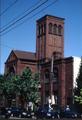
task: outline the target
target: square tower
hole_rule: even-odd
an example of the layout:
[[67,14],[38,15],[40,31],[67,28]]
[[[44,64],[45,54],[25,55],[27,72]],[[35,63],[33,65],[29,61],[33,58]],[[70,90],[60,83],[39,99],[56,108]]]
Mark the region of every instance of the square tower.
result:
[[36,34],[36,56],[37,60],[39,60],[46,59],[44,60],[50,59],[52,55],[54,55],[54,59],[63,58],[64,56],[64,18],[57,17],[49,15],[45,15],[45,16],[41,18],[38,21],[37,19]]

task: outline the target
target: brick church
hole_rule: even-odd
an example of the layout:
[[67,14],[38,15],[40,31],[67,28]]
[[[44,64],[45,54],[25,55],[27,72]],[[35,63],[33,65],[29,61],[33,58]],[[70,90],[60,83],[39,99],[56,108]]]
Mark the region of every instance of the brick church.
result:
[[[75,85],[76,71],[75,69],[77,69],[79,65],[80,61],[80,59],[78,58],[70,57],[64,58],[64,18],[57,17],[49,15],[45,15],[45,16],[36,21],[36,53],[22,51],[16,50],[12,50],[8,58],[5,63],[5,73],[9,72],[13,72],[15,74],[21,74],[23,70],[27,67],[29,67],[33,73],[36,72],[40,72],[41,90],[40,88],[41,94],[41,99],[42,103],[46,103],[47,100],[50,95],[51,99],[53,95],[55,102],[54,104],[59,105],[62,107],[63,107],[68,104],[70,104],[69,105],[73,103],[73,89]],[[78,64],[75,64],[76,63]]]

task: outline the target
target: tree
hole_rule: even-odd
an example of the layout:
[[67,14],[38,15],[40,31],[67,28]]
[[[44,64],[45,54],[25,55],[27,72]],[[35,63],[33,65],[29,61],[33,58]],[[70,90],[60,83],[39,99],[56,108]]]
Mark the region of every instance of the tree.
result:
[[4,86],[4,75],[0,75],[0,94],[4,93],[3,92]]
[[3,102],[4,97],[3,93],[4,87],[4,75],[0,75],[0,107],[3,106],[4,103]]
[[81,62],[78,76],[76,82],[77,80],[77,87],[75,91],[75,101],[78,106],[82,109],[82,59],[81,57]]
[[14,81],[15,79],[15,76],[10,74],[7,76],[6,76],[4,84],[4,94],[7,96],[11,94],[14,94],[15,93],[14,89],[15,90],[14,86],[15,87]]
[[4,95],[7,100],[9,99],[10,100],[10,104],[8,105],[11,105],[12,99],[15,99],[16,97],[20,97],[21,104],[22,102],[24,105],[24,102],[30,101],[34,103],[40,98],[39,93],[39,87],[38,87],[40,83],[39,79],[39,75],[38,73],[32,74],[31,70],[28,68],[27,68],[23,71],[22,75],[18,76],[18,75],[11,74],[0,76],[0,92]]
[[5,97],[6,102],[7,100],[7,105],[10,106],[11,106],[12,102],[12,100],[16,98],[16,95],[18,91],[17,87],[18,87],[17,81],[18,82],[20,77],[18,75],[10,74],[6,74],[8,75],[3,75],[5,76],[4,81],[3,94]]
[[39,78],[39,74],[38,73],[34,74],[32,74],[31,70],[28,68],[26,68],[23,72],[20,78],[21,83],[20,88],[21,88],[20,93],[20,95],[24,98],[26,102],[29,101],[31,101],[35,103],[37,99],[38,100],[40,98],[39,93],[39,87],[38,87],[40,83]]

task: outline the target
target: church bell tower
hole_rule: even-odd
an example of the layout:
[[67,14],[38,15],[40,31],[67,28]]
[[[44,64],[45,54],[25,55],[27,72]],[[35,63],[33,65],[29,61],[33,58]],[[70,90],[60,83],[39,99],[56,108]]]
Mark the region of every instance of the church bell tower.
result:
[[49,15],[45,15],[45,16],[41,18],[38,21],[37,19],[36,34],[36,56],[37,60],[41,60],[44,59],[46,60],[52,57],[52,55],[54,55],[54,59],[63,58],[64,56],[64,18],[57,17]]

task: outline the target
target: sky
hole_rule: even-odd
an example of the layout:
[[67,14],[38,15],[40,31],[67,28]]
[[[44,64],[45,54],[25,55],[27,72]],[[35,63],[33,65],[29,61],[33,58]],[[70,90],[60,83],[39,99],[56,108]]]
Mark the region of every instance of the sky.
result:
[[[0,74],[2,74],[4,73],[4,69],[5,63],[12,49],[16,50],[20,50],[34,52],[36,51],[36,20],[37,20],[47,14],[59,17],[65,18],[64,31],[64,55],[65,57],[74,56],[81,57],[82,55],[82,0],[42,0],[4,0],[0,0]],[[26,14],[28,14],[25,18],[19,21],[18,23],[14,24],[8,29],[7,30],[8,26],[5,26],[13,23],[10,21],[16,20],[25,15]],[[48,1],[37,9],[35,11],[36,4],[39,5],[45,1]],[[26,11],[28,12],[25,12]]]

